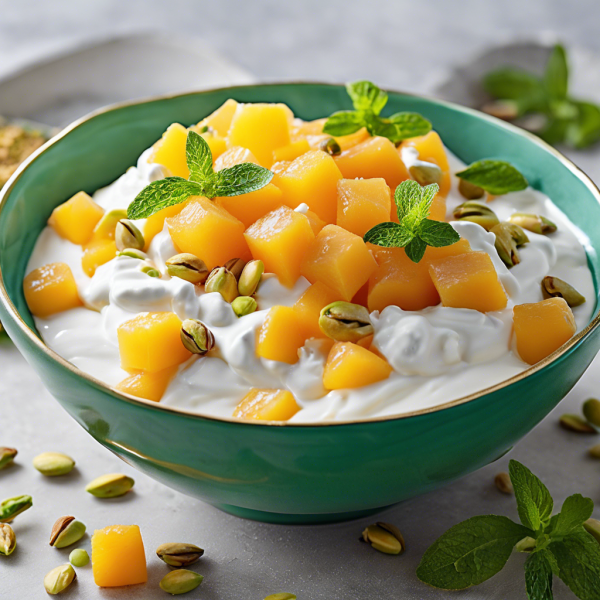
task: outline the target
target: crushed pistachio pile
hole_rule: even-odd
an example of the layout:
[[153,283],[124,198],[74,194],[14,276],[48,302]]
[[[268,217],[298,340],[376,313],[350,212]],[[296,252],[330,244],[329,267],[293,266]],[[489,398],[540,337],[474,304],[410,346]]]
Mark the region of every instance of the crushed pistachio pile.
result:
[[41,132],[27,129],[18,125],[7,123],[0,120],[0,188],[5,184],[22,162],[46,141],[46,137]]

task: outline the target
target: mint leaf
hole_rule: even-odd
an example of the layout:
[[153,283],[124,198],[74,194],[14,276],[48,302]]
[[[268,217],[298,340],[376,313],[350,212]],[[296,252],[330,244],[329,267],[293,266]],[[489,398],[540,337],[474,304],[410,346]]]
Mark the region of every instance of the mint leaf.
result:
[[[394,201],[396,205],[398,218],[400,222],[414,210],[422,200],[423,194],[423,188],[420,184],[413,180],[406,180],[397,186],[394,195]],[[434,185],[437,187],[437,184],[431,184]],[[430,193],[428,193],[429,198]]]
[[402,140],[425,135],[431,131],[432,127],[432,123],[418,113],[406,112],[400,112],[391,116],[389,120],[396,130],[394,139],[390,138],[392,142],[398,142]]
[[357,81],[346,85],[346,89],[352,101],[354,108],[358,111],[369,111],[378,116],[387,102],[388,96],[386,92],[382,91],[379,87],[368,81]]
[[563,504],[560,513],[551,518],[551,526],[548,527],[547,533],[553,537],[565,536],[580,528],[591,516],[593,511],[594,505],[593,501],[589,498],[583,497],[580,493],[567,497]]
[[198,183],[190,181],[180,177],[168,177],[164,179],[152,182],[140,192],[129,206],[127,210],[127,215],[129,219],[139,219],[146,218],[159,211],[167,207],[181,203],[191,196],[196,195],[200,196],[205,195],[205,188]]
[[466,169],[455,174],[460,178],[482,188],[489,193],[493,195],[502,195],[511,192],[518,191],[528,188],[528,183],[525,178],[517,169],[507,162],[487,159],[473,163]]
[[564,538],[562,541],[557,541],[550,544],[549,549],[555,557],[559,568],[559,576],[577,597],[581,600],[597,600],[600,596],[600,544],[588,533],[582,529]]
[[503,100],[511,100],[515,101],[521,114],[533,110],[539,110],[543,108],[545,104],[545,90],[541,81],[533,75],[525,71],[508,68],[501,68],[488,73],[483,80],[483,87],[489,94],[495,98]]
[[417,232],[418,236],[429,246],[436,247],[441,247],[453,244],[460,240],[460,236],[449,223],[427,219],[424,219],[419,225]]
[[565,124],[564,131],[564,136],[567,142],[576,148],[584,148],[600,140],[600,106],[587,102],[576,102],[575,105],[578,110],[578,114],[575,120]]
[[511,460],[509,464],[509,472],[511,481],[514,489],[519,517],[523,525],[534,531],[538,531],[545,522],[550,518],[553,507],[553,500],[546,486],[526,467],[515,460]]
[[407,229],[403,226],[394,222],[383,222],[370,229],[364,236],[364,243],[371,243],[383,247],[404,247],[413,239],[414,235]]
[[242,163],[229,168],[223,169],[216,173],[216,181],[214,191],[214,197],[235,196],[252,192],[260,189],[269,184],[272,179],[274,174],[268,169],[252,163]]
[[553,600],[552,583],[553,572],[549,561],[547,557],[550,554],[546,549],[538,552],[534,552],[527,560],[525,564],[525,577],[527,593],[529,600]]
[[323,128],[323,133],[324,133],[334,136],[344,136],[354,133],[364,126],[365,126],[365,121],[363,115],[354,111],[341,111],[335,113],[328,118]]
[[549,58],[546,67],[544,75],[544,84],[549,95],[554,98],[563,99],[567,97],[568,85],[568,67],[565,50],[562,45],[555,45]]
[[500,571],[504,566],[517,542],[532,533],[531,531],[503,516],[488,515],[474,517],[452,527],[437,540],[425,553],[417,570],[417,576],[423,582],[438,588],[450,590],[462,589],[482,583]]
[[189,131],[186,142],[186,159],[188,168],[190,173],[189,180],[195,182],[202,183],[213,174],[213,157],[209,145],[203,137],[194,131]]
[[425,241],[416,235],[405,248],[406,254],[410,260],[416,263],[420,262],[424,255],[427,245]]

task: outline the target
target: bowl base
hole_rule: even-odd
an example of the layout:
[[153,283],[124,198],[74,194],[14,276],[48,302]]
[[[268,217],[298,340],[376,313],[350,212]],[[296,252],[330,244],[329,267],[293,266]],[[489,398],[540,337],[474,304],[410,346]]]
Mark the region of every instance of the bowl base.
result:
[[290,525],[297,524],[322,524],[353,520],[372,515],[387,509],[389,506],[378,507],[369,509],[336,513],[308,514],[294,514],[267,512],[224,504],[215,504],[214,506],[227,513],[239,517],[252,520],[275,524],[286,524]]

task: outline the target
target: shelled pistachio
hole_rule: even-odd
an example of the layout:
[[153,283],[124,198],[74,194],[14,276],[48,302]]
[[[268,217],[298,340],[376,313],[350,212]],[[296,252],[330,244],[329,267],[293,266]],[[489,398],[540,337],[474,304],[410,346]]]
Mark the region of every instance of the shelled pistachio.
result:
[[75,571],[71,565],[67,563],[56,568],[50,571],[44,578],[44,586],[48,594],[52,595],[56,595],[67,589],[76,578],[76,574]]
[[22,495],[20,496],[12,497],[0,502],[0,523],[7,523],[12,521],[17,516],[32,507],[32,497],[28,495]]
[[373,334],[373,328],[368,310],[363,306],[342,301],[337,301],[324,307],[321,311],[319,321],[319,326],[322,332],[328,337],[337,341],[341,341],[356,342],[368,336]]
[[245,266],[239,278],[238,287],[239,295],[244,296],[252,296],[256,291],[264,273],[264,263],[260,260],[250,260]]
[[252,313],[256,311],[258,307],[256,300],[252,297],[248,296],[239,296],[234,299],[231,305],[236,315],[239,317],[245,316]]
[[75,465],[75,461],[69,456],[65,454],[57,452],[47,452],[36,456],[33,460],[33,464],[34,468],[44,475],[50,477],[66,475],[72,471]]
[[59,548],[67,547],[79,541],[84,535],[86,531],[86,526],[82,522],[78,521],[72,516],[65,516],[59,518],[55,523],[52,529],[49,544],[54,547]]
[[209,272],[207,266],[201,259],[194,255],[189,253],[181,253],[169,258],[165,263],[169,276],[179,278],[197,285],[204,283],[208,276]]
[[574,414],[563,414],[560,418],[559,422],[561,426],[565,429],[579,433],[596,433],[596,430],[588,422],[578,415]]
[[594,398],[590,398],[583,403],[582,410],[583,414],[588,422],[592,425],[596,427],[600,427],[600,401]]
[[15,457],[17,456],[18,452],[16,449],[7,447],[0,447],[0,470],[4,469],[4,468],[13,463]]
[[459,205],[454,209],[453,214],[454,218],[458,220],[474,222],[480,225],[485,229],[489,231],[495,226],[499,224],[499,220],[494,211],[481,202],[469,201]]
[[523,213],[513,213],[509,218],[509,222],[516,224],[522,228],[538,234],[549,234],[557,231],[557,226],[547,218],[539,215]]
[[184,594],[193,590],[199,586],[203,580],[203,576],[195,572],[184,569],[179,569],[172,571],[163,577],[159,584],[160,588],[171,595],[177,595]]
[[370,525],[363,531],[361,540],[369,544],[375,549],[383,553],[396,555],[402,553],[405,549],[405,543],[402,535],[398,528],[390,524],[377,521],[374,525]]
[[122,496],[131,490],[135,483],[133,479],[123,474],[106,474],[95,479],[86,486],[86,491],[96,497],[101,498],[112,498]]
[[459,183],[458,188],[459,192],[462,196],[468,200],[474,200],[482,198],[485,194],[485,190],[478,186],[463,179],[459,179]]
[[576,307],[586,302],[585,297],[578,292],[574,287],[559,278],[552,276],[545,276],[542,281],[541,285],[544,298],[559,297],[564,299],[570,307]]

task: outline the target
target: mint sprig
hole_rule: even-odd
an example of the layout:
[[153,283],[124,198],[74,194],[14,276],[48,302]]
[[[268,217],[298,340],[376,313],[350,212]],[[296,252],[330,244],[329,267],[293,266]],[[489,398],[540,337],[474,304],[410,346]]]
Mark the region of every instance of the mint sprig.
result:
[[359,81],[345,85],[355,110],[337,112],[330,116],[323,127],[323,133],[335,136],[344,136],[354,133],[363,127],[373,136],[386,137],[396,144],[406,139],[427,134],[433,128],[429,121],[417,113],[407,112],[399,112],[385,119],[379,115],[388,101],[388,94],[369,81]]
[[590,518],[593,508],[592,500],[576,494],[566,499],[559,514],[552,516],[553,500],[546,486],[520,462],[510,460],[509,472],[514,489],[521,525],[503,516],[488,515],[471,518],[450,528],[426,551],[417,570],[417,575],[421,581],[438,588],[452,590],[464,589],[487,580],[503,568],[513,550],[519,550],[519,542],[527,537],[528,543],[522,545],[530,555],[525,564],[525,578],[527,594],[530,600],[552,600],[552,575],[559,576],[580,600],[598,600],[600,587],[600,544],[583,527],[583,523]]
[[427,246],[441,247],[450,245],[459,241],[460,237],[449,223],[431,220],[427,218],[433,200],[440,188],[436,183],[423,187],[414,180],[406,180],[396,188],[394,197],[399,223],[391,222],[380,223],[369,230],[364,236],[364,241],[376,245],[384,247],[404,247],[407,255],[413,262],[417,263],[422,259]]
[[481,188],[493,195],[502,195],[508,193],[522,190],[528,188],[528,181],[517,169],[508,162],[486,159],[473,163],[463,171],[456,173],[456,176]]
[[129,219],[139,219],[146,218],[163,209],[183,202],[192,196],[203,196],[210,198],[241,195],[258,190],[270,183],[274,174],[269,170],[253,163],[243,163],[215,172],[213,168],[213,158],[209,145],[202,136],[193,131],[189,131],[186,142],[186,160],[189,171],[189,179],[178,177],[168,177],[151,183],[142,190],[128,207],[127,213]]

